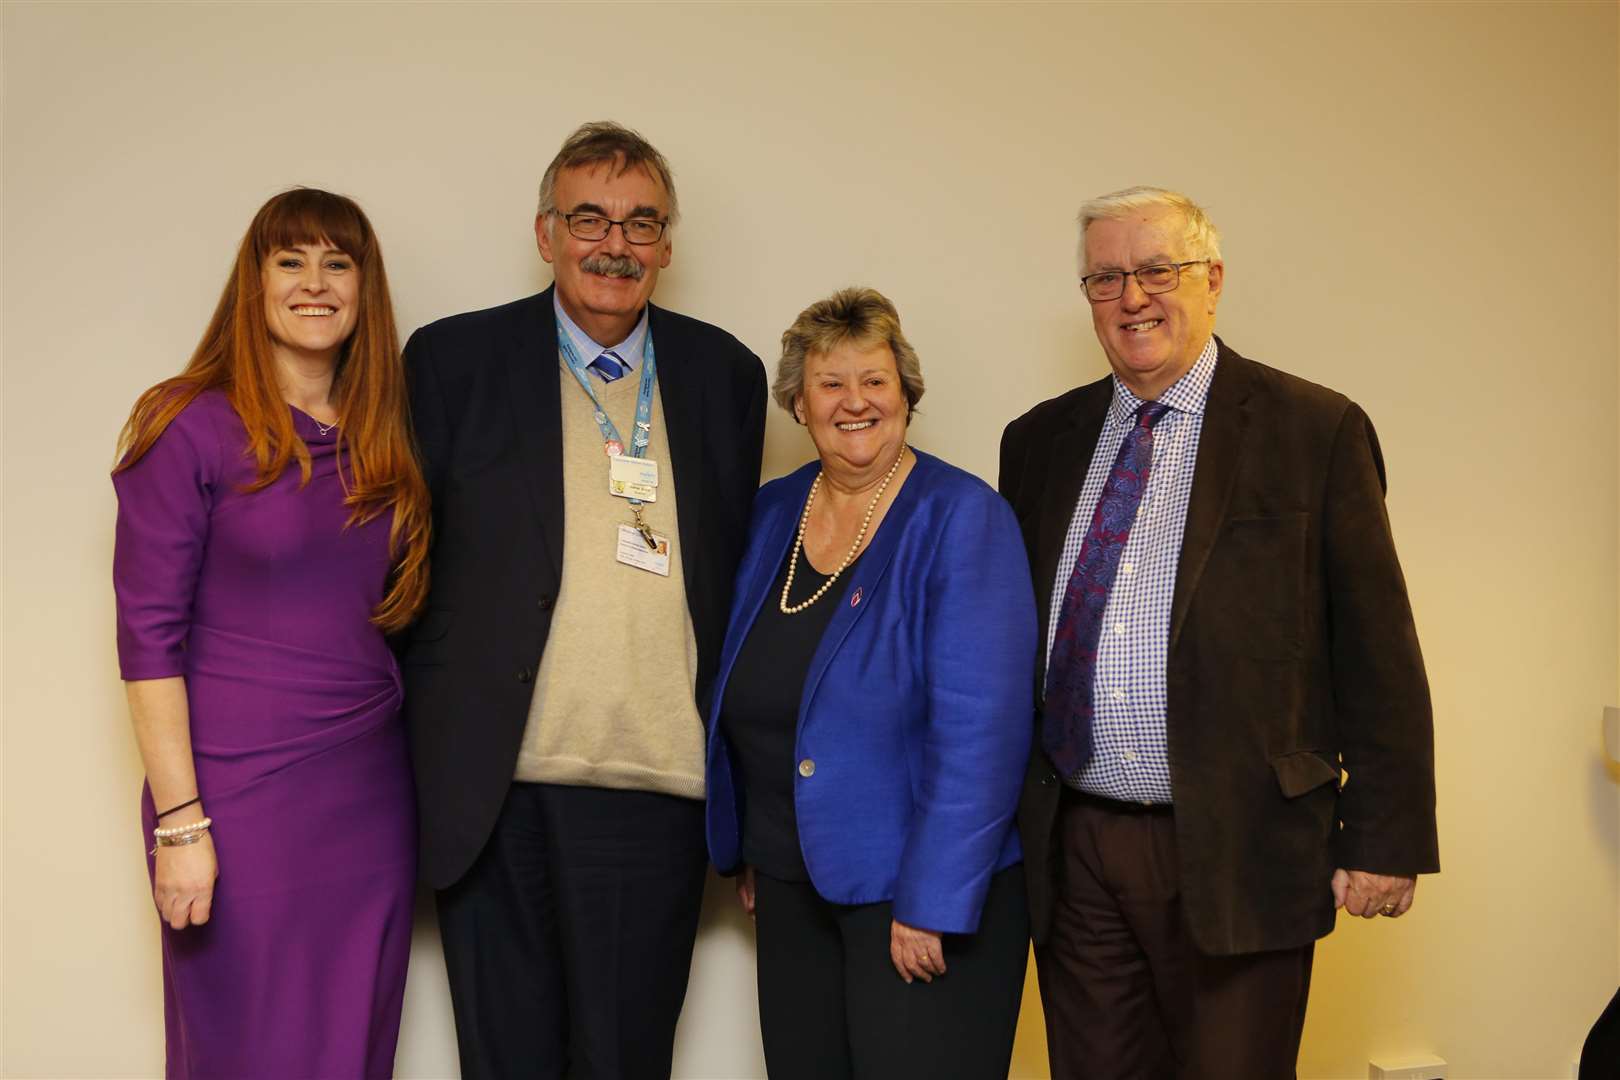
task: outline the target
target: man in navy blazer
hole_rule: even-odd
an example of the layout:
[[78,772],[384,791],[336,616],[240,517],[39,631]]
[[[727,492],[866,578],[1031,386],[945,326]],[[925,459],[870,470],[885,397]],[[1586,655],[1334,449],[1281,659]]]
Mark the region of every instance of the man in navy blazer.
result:
[[1052,1072],[1055,1077],[1293,1077],[1316,939],[1332,930],[1337,906],[1358,917],[1402,917],[1412,906],[1416,875],[1438,870],[1430,699],[1417,639],[1384,504],[1384,466],[1370,420],[1344,396],[1244,358],[1212,334],[1225,274],[1217,234],[1204,212],[1182,194],[1137,187],[1089,202],[1081,212],[1081,280],[1113,376],[1040,404],[1006,428],[999,485],[1021,520],[1042,617],[1037,736],[1019,810]]
[[535,229],[540,255],[555,268],[556,287],[504,306],[445,319],[417,331],[405,349],[414,419],[435,510],[431,597],[401,657],[421,819],[421,865],[436,894],[464,1077],[667,1078],[688,975],[706,869],[703,833],[703,724],[698,705],[713,678],[762,454],[765,384],[760,360],[727,332],[649,303],[660,270],[670,262],[677,205],[669,165],[642,137],[614,123],[584,125],[564,145],[542,179]]

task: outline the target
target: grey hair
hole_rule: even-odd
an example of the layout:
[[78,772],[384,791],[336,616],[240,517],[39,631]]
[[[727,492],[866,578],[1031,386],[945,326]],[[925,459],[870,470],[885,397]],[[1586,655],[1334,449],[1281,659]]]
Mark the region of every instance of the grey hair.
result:
[[848,287],[805,308],[782,336],[782,354],[771,391],[775,402],[797,418],[793,404],[803,391],[805,363],[812,354],[825,354],[842,345],[874,346],[887,344],[894,356],[901,387],[907,402],[907,421],[926,390],[917,354],[902,333],[899,316],[893,303],[876,290],[865,287]]
[[1086,273],[1085,256],[1085,234],[1090,224],[1098,220],[1118,220],[1133,212],[1153,208],[1163,208],[1178,211],[1182,216],[1185,228],[1186,257],[1221,261],[1219,232],[1204,210],[1184,194],[1166,189],[1148,186],[1135,186],[1088,200],[1079,210],[1079,261],[1081,274]]
[[668,218],[672,225],[679,219],[678,202],[671,169],[662,155],[640,134],[613,121],[597,121],[583,124],[569,136],[546,170],[540,183],[537,216],[555,212],[555,189],[557,176],[563,169],[604,164],[611,165],[615,178],[635,168],[643,169],[660,181],[669,198]]

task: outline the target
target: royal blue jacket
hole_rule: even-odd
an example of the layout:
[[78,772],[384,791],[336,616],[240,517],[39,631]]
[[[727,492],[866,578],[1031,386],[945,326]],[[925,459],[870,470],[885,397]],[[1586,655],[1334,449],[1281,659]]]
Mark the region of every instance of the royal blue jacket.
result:
[[[1033,690],[1029,676],[1036,654],[1037,618],[1029,568],[1018,523],[1004,499],[979,479],[920,451],[915,465],[853,573],[817,602],[838,604],[808,671],[799,710],[793,769],[793,778],[800,845],[812,882],[823,898],[844,905],[892,900],[896,920],[947,934],[975,932],[991,875],[1021,860],[1014,815],[1032,740]],[[762,488],[755,503],[709,714],[707,770],[707,837],[711,859],[723,874],[740,865],[740,821],[743,799],[718,718],[732,668],[763,604],[777,602],[774,584],[819,465],[815,462]]]

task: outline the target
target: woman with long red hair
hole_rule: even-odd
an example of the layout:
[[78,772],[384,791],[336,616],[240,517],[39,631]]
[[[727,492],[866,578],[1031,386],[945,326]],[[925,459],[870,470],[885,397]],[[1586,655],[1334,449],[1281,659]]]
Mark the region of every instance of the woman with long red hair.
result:
[[348,198],[302,187],[271,198],[253,219],[204,337],[185,370],[141,395],[124,430],[113,478],[119,502],[114,570],[120,663],[147,781],[142,801],[154,898],[161,920],[169,1077],[387,1077],[392,1069],[409,948],[415,860],[415,808],[400,707],[400,679],[384,635],[410,623],[427,593],[428,491],[413,450],[391,301],[378,242],[362,210]]

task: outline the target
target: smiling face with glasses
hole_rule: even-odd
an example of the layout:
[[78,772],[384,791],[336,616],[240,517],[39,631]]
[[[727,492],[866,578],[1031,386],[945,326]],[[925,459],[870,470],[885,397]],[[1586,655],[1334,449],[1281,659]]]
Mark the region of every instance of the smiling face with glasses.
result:
[[1118,219],[1092,220],[1085,233],[1082,287],[1091,306],[1095,330],[1116,374],[1140,399],[1155,400],[1191,368],[1212,332],[1225,268],[1220,261],[1185,258],[1186,232],[1181,212],[1170,208],[1147,208]]
[[621,171],[615,162],[560,170],[556,177],[553,199],[556,207],[536,218],[536,236],[541,256],[554,267],[558,299],[568,316],[595,341],[605,346],[615,345],[629,335],[653,291],[659,271],[670,264],[672,248],[668,227],[668,195],[659,179],[641,167]]

